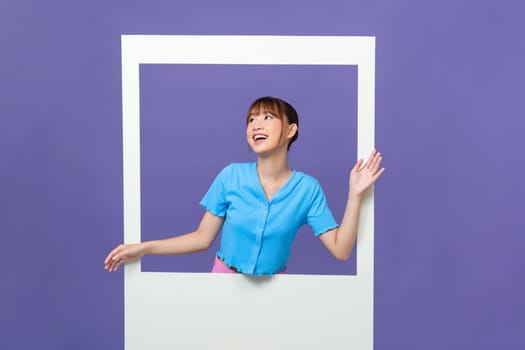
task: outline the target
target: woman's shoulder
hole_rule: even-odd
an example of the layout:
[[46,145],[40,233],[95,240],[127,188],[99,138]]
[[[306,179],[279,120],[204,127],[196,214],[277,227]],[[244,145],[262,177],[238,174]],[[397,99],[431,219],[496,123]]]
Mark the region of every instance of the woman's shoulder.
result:
[[226,166],[222,171],[227,170],[226,171],[239,173],[252,171],[255,169],[255,163],[248,162],[245,162],[241,163],[231,163]]
[[306,173],[300,171],[294,170],[294,186],[296,190],[305,193],[314,193],[318,192],[321,187],[319,180],[315,177]]
[[319,183],[318,179],[313,176],[303,172],[302,171],[294,170],[295,173],[298,178],[300,178],[301,182],[304,182],[305,184],[314,185],[319,185]]
[[231,163],[227,165],[221,170],[220,175],[229,177],[230,178],[233,176],[247,176],[252,172],[254,171],[255,167],[255,163],[251,163],[245,162],[247,163]]
[[227,165],[227,167],[234,169],[247,169],[251,168],[255,166],[255,163],[253,162],[234,162]]

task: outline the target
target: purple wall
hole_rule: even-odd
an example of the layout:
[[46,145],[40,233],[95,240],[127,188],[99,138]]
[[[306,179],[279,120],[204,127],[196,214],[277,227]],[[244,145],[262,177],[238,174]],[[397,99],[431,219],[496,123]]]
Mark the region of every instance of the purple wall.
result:
[[[347,193],[349,165],[356,160],[357,110],[357,66],[184,65],[142,65],[140,73],[141,97],[142,237],[146,240],[192,231],[196,228],[204,211],[198,204],[214,178],[223,167],[232,162],[256,161],[246,142],[245,133],[247,107],[257,96],[277,95],[295,105],[300,116],[300,135],[290,152],[290,165],[319,179],[322,184],[335,218],[342,218]],[[356,274],[355,255],[346,263],[336,261],[306,226],[299,234],[286,270],[290,273]],[[219,244],[218,238],[214,246],[207,252],[178,257],[148,256],[143,259],[143,271],[176,271],[209,272]]]
[[[0,300],[0,349],[123,349],[123,273],[107,274],[101,266],[108,249],[122,241],[122,164],[120,34],[370,35],[377,36],[376,95],[376,145],[384,154],[387,171],[376,188],[375,349],[522,349],[525,345],[524,229],[525,186],[519,181],[524,173],[522,132],[525,128],[523,96],[525,75],[524,5],[520,2],[438,1],[273,1],[259,2],[227,1],[159,2],[106,2],[30,1],[0,3],[0,230],[2,237]],[[299,85],[296,90],[280,83],[276,94],[289,99],[304,111],[305,131],[292,150],[293,164],[319,177],[336,212],[341,178],[331,179],[307,154],[321,155],[342,174],[355,158],[355,140],[345,140],[343,146],[326,146],[330,153],[316,147],[316,128],[324,125],[314,108],[323,108],[304,94],[322,94],[324,103],[337,103],[350,114],[354,113],[355,87],[349,86],[348,97],[328,86]],[[181,209],[171,193],[157,194],[175,180],[165,178],[155,186],[158,166],[166,166],[167,177],[189,163],[198,169],[207,150],[193,144],[183,165],[164,162],[162,157],[174,156],[183,141],[160,137],[162,130],[150,119],[143,121],[144,237],[170,233],[178,224],[172,215]],[[167,78],[189,73],[201,77],[192,82],[192,91],[201,91],[200,81],[228,73],[228,67],[206,67],[201,71],[151,65],[141,67],[143,112],[153,118],[178,105],[169,98],[177,91],[186,91],[182,82]],[[225,115],[242,118],[246,105],[264,90],[238,90],[246,75],[239,66],[228,75],[233,77],[217,97],[218,86],[200,92]],[[207,162],[204,175],[190,179],[187,213],[199,212],[197,201],[212,178],[211,167],[220,168],[225,162],[252,159],[240,136],[238,145],[216,141],[220,147],[231,147]],[[282,71],[295,79],[308,79],[312,74],[334,84],[355,83],[355,70]],[[352,262],[338,266],[320,252],[315,273],[354,272]],[[146,259],[143,269],[166,270],[194,264],[177,256],[164,261]],[[216,121],[199,110],[180,125],[198,131]],[[294,252],[297,268],[309,271],[308,260],[300,250]],[[352,120],[335,115],[335,121],[347,122],[343,130],[352,130]],[[242,122],[223,129],[242,135]],[[342,130],[328,123],[326,132]],[[165,210],[157,215],[155,201]],[[273,69],[269,74],[276,79],[281,74]],[[181,122],[164,117],[162,123]],[[173,213],[166,212],[173,203]]]

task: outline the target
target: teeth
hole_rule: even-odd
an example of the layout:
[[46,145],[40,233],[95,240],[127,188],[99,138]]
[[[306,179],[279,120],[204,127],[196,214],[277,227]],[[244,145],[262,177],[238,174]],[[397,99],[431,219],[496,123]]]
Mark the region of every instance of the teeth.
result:
[[254,136],[254,138],[255,140],[266,139],[267,137],[263,135],[258,135]]

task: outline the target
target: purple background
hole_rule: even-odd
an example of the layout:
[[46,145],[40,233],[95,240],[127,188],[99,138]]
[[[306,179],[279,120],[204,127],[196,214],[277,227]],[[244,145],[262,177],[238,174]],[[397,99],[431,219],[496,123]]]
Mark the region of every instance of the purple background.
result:
[[[108,249],[123,240],[120,34],[233,34],[306,35],[372,35],[377,37],[376,87],[376,146],[384,152],[387,171],[376,188],[375,301],[375,349],[522,349],[525,345],[524,216],[523,156],[525,53],[523,14],[525,7],[520,1],[481,2],[477,1],[279,1],[251,2],[239,1],[146,2],[126,1],[75,3],[64,1],[3,1],[0,6],[0,230],[2,237],[0,300],[0,348],[21,349],[123,349],[123,273],[107,274],[101,266]],[[345,163],[347,154],[335,150],[328,158]],[[310,146],[305,137],[298,140],[297,149]],[[163,74],[152,67],[145,77]],[[231,103],[231,108],[245,108],[245,97],[239,105]],[[232,95],[240,92],[233,86]]]
[[[247,108],[259,96],[273,95],[281,97],[294,105],[300,116],[300,135],[290,152],[290,166],[319,178],[338,223],[343,215],[348,186],[348,172],[356,158],[357,136],[357,66],[351,66],[170,65],[141,65],[140,76],[141,93],[142,239],[147,240],[195,230],[204,212],[199,202],[220,170],[231,162],[256,161],[247,144],[245,134]],[[287,269],[287,273],[356,274],[355,254],[346,262],[340,262],[333,258],[307,226],[298,233]],[[147,256],[143,259],[143,271],[176,271],[209,272],[220,241],[219,236],[210,250],[201,253],[175,257]]]

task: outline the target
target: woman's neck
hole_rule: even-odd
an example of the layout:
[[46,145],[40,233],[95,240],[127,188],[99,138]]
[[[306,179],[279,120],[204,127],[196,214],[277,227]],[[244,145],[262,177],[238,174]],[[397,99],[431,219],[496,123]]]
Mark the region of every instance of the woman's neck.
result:
[[282,154],[278,154],[267,157],[259,157],[257,163],[257,170],[258,174],[261,179],[266,179],[272,181],[277,181],[284,178],[288,178],[291,172],[291,170],[288,165],[287,158],[287,152]]

